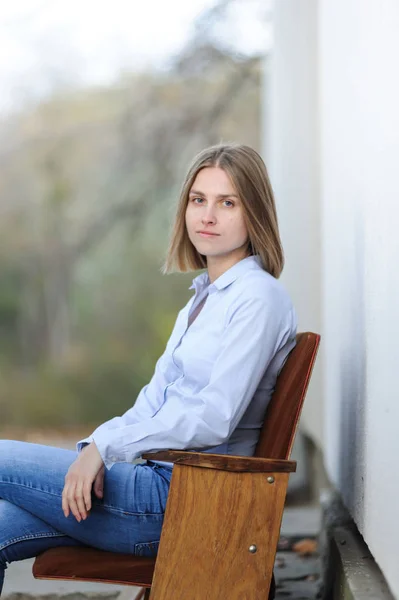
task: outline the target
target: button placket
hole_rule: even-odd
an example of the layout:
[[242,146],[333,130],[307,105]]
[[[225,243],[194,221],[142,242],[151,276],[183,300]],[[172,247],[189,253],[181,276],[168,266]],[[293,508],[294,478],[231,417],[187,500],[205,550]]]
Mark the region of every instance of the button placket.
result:
[[[182,343],[183,339],[187,332],[189,328],[188,324],[190,316],[199,304],[203,299],[203,295],[201,294],[205,291],[205,287],[201,290],[197,285],[194,285],[189,288],[191,289],[195,289],[195,293],[193,301],[189,311],[187,313],[185,320],[184,327],[181,333],[177,342],[174,346],[170,353],[171,359],[180,376],[175,379],[165,387],[164,392],[164,402],[166,401],[166,397],[168,389],[178,381],[184,378],[184,373],[181,368],[177,363],[175,359],[175,353],[180,347]],[[212,285],[207,286],[207,291],[205,295],[206,299],[214,291],[217,289]]]

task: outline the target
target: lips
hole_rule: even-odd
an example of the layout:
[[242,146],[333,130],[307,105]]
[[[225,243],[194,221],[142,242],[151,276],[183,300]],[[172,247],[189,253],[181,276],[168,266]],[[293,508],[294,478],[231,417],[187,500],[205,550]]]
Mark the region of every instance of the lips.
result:
[[204,237],[210,238],[211,237],[218,237],[219,234],[217,234],[205,231],[199,231],[198,234]]

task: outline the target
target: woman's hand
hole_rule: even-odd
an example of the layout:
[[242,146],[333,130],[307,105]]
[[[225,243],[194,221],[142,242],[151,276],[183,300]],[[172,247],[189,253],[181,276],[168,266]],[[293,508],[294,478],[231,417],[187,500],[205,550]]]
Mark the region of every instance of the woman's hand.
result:
[[91,490],[94,481],[96,497],[102,497],[104,470],[104,466],[103,461],[95,443],[93,442],[82,451],[70,467],[65,478],[65,485],[62,494],[62,507],[65,517],[69,517],[70,511],[74,515],[78,522],[86,519],[91,508]]

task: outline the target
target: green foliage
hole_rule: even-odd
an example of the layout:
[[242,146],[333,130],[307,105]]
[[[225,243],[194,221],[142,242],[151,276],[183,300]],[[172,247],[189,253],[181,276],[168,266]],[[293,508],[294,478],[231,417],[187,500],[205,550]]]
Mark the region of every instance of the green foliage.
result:
[[20,284],[18,278],[18,274],[14,271],[0,271],[0,331],[15,331],[16,323],[18,315],[19,302],[18,301],[19,295],[18,295]]
[[17,268],[11,264],[7,264],[2,267],[0,265],[0,361],[0,365],[8,360],[14,360],[18,354],[18,321],[20,309],[21,281],[21,274]]
[[64,372],[57,372],[50,368],[37,370],[29,374],[15,372],[2,380],[0,400],[1,425],[44,428],[49,427],[73,427],[81,424],[100,423],[127,410],[134,402],[142,386],[146,383],[143,377],[130,362],[96,357]]

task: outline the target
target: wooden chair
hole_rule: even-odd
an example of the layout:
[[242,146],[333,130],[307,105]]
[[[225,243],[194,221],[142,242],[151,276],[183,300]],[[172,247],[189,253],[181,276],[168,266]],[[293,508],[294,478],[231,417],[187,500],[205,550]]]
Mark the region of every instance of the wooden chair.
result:
[[299,333],[295,347],[291,352],[279,376],[266,415],[254,457],[245,457],[173,450],[142,455],[145,459],[173,462],[174,466],[157,558],[147,558],[101,551],[89,548],[57,548],[48,550],[36,558],[33,568],[34,577],[40,579],[68,579],[140,586],[144,588],[137,597],[155,600],[225,600],[256,600],[274,597],[273,569],[287,489],[289,473],[296,470],[296,463],[289,460],[302,407],[321,337],[313,333]]

